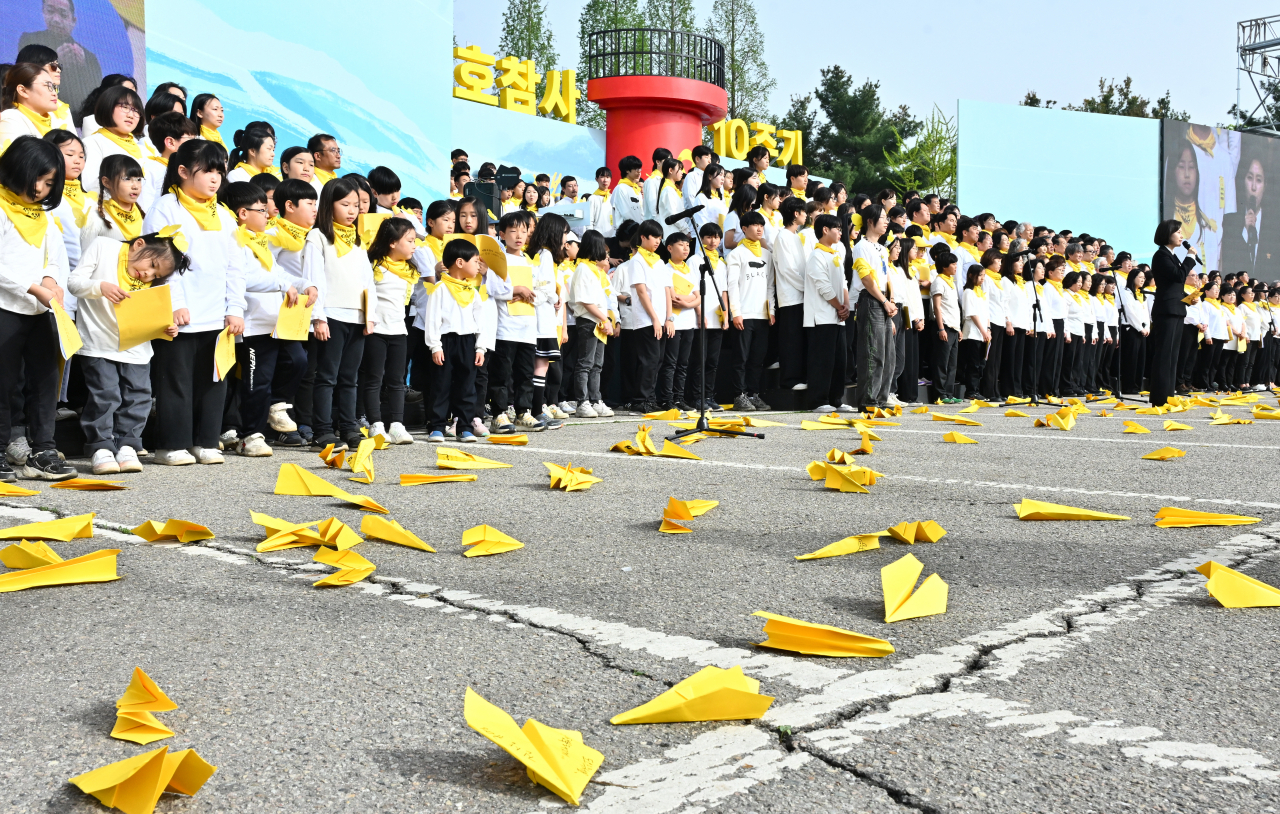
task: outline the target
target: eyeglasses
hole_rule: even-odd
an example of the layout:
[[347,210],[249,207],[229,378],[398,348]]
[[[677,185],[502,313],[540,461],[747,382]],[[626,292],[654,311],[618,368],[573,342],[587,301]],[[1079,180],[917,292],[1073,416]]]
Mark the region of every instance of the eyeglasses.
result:
[[331,153],[340,157],[342,154],[342,150],[338,147],[330,147],[325,149],[321,152]]
[[129,103],[125,102],[121,102],[117,104],[115,109],[119,110],[120,109],[137,114],[141,113],[136,107]]
[[36,83],[35,87],[42,87],[53,93],[56,97],[61,86],[48,81]]
[[268,209],[264,208],[250,208],[246,211],[260,213],[265,215],[269,215]]

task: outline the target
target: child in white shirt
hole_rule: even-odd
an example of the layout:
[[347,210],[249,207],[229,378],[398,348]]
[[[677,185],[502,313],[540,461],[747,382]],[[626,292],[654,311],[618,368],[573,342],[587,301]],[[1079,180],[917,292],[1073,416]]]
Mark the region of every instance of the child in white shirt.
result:
[[577,348],[576,365],[573,374],[577,401],[576,416],[586,418],[613,415],[612,411],[604,403],[600,388],[600,379],[607,341],[617,335],[617,304],[608,275],[608,249],[603,235],[595,230],[586,230],[579,246],[577,263],[569,284],[568,300],[575,317],[574,331]]
[[429,413],[430,442],[444,441],[444,430],[450,414],[458,418],[458,439],[465,443],[479,440],[468,428],[479,418],[480,406],[475,383],[476,371],[484,363],[485,347],[493,338],[484,336],[488,326],[484,316],[484,301],[489,297],[485,286],[474,284],[482,266],[477,248],[466,241],[454,240],[444,246],[441,261],[446,271],[432,287],[427,299],[424,326],[425,340],[432,359]]
[[933,351],[934,370],[932,379],[935,398],[946,404],[961,403],[954,395],[957,355],[957,344],[961,325],[958,293],[956,289],[955,276],[959,260],[956,255],[947,250],[934,255],[936,274],[931,282],[930,291],[936,327],[937,343]]
[[771,409],[760,396],[769,338],[769,327],[775,322],[776,296],[772,251],[762,245],[765,228],[765,217],[759,212],[747,212],[741,216],[739,224],[743,237],[728,256],[727,289],[732,325],[730,336],[730,379],[732,387],[738,394],[735,398],[734,409],[740,411],[766,410]]

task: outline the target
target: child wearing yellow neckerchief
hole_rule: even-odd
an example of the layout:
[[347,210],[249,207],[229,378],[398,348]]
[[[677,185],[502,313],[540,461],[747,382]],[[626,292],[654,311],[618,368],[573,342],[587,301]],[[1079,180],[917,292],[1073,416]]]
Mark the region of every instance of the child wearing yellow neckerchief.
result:
[[129,242],[142,235],[145,213],[137,203],[144,184],[144,174],[139,162],[130,156],[117,154],[108,156],[100,164],[98,184],[100,190],[94,214],[89,217],[80,231],[80,249],[82,254],[100,236],[123,242]]
[[697,272],[686,262],[693,251],[693,239],[681,231],[667,236],[666,245],[670,259],[667,264],[672,280],[671,302],[674,319],[674,334],[667,339],[658,375],[657,395],[660,408],[688,411],[694,409],[685,399],[689,360],[695,339],[697,324],[697,309],[701,305],[697,287]]
[[443,432],[450,415],[456,416],[460,442],[474,442],[479,439],[468,429],[479,417],[481,408],[476,389],[476,371],[484,363],[485,347],[493,338],[483,335],[487,327],[483,316],[484,302],[488,297],[486,287],[474,285],[482,267],[478,249],[467,241],[455,240],[445,245],[441,261],[446,269],[439,282],[432,287],[426,304],[425,341],[431,356],[428,416],[431,441],[443,441]]
[[570,389],[577,401],[575,416],[589,418],[613,415],[613,411],[604,404],[600,388],[600,381],[607,341],[618,335],[617,318],[617,300],[612,291],[609,275],[609,253],[604,237],[596,230],[586,230],[578,250],[577,259],[566,297],[575,318],[573,328],[576,351],[575,366],[571,372],[573,385]]
[[761,244],[765,231],[765,217],[758,210],[741,215],[739,224],[743,237],[728,256],[727,291],[733,322],[729,338],[729,377],[735,396],[734,409],[740,411],[766,410],[771,408],[761,399],[765,358],[767,353],[770,327],[774,322],[777,304],[772,251]]
[[169,159],[183,143],[199,136],[199,128],[191,119],[176,110],[153,117],[148,124],[146,137],[152,147],[141,162],[146,176],[142,192],[138,200],[144,211],[150,212],[159,198],[165,194],[163,183]]
[[[360,372],[360,404],[363,414],[370,423],[369,436],[382,435],[392,444],[413,444],[413,439],[403,425],[408,351],[408,329],[405,318],[405,310],[413,293],[420,288],[421,273],[414,260],[417,236],[414,222],[405,217],[393,216],[383,221],[369,249],[377,297],[377,327],[367,336]],[[384,389],[387,403],[385,424],[382,406]]]

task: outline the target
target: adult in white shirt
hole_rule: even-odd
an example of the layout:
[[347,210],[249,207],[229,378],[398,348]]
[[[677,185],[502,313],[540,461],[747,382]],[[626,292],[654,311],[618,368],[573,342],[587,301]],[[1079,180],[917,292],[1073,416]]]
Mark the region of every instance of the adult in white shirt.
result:
[[12,88],[13,98],[10,107],[0,112],[0,146],[23,135],[28,135],[40,138],[53,129],[62,129],[59,125],[64,124],[53,117],[59,106],[58,85],[53,76],[42,68],[28,63],[11,67],[6,78],[6,85]]
[[999,399],[998,379],[1003,360],[1003,352],[1006,339],[1014,334],[1012,318],[1004,305],[1001,270],[1005,257],[998,249],[990,248],[984,252],[980,262],[983,271],[981,282],[988,310],[989,347],[979,391],[985,399],[993,401]]
[[709,147],[699,144],[692,149],[691,154],[692,167],[687,174],[682,188],[683,204],[685,209],[691,208],[697,205],[696,198],[701,188],[705,170],[713,163],[715,155]]
[[1063,358],[1065,351],[1067,305],[1064,296],[1062,284],[1066,269],[1065,257],[1053,256],[1045,266],[1045,280],[1043,286],[1036,289],[1040,305],[1040,316],[1037,327],[1043,347],[1040,368],[1039,394],[1043,397],[1061,395],[1060,388]]
[[[695,191],[695,206],[703,206],[702,210],[694,214],[694,221],[699,230],[707,223],[714,223],[723,230],[728,209],[724,191],[724,186],[727,174],[723,167],[717,164],[709,166],[701,175],[701,187]],[[684,187],[686,191],[691,188],[689,178],[686,178]]]
[[98,178],[101,163],[109,155],[129,155],[143,165],[144,174],[153,170],[144,165],[154,163],[144,160],[145,154],[141,144],[136,137],[141,131],[142,103],[136,92],[123,84],[106,89],[99,97],[95,109],[102,124],[95,132],[85,132],[84,143],[86,157],[84,170],[81,177],[84,190],[95,193],[99,191]]
[[601,236],[606,238],[613,237],[616,233],[616,224],[614,220],[614,210],[610,201],[612,173],[606,165],[596,169],[595,178],[598,187],[588,198],[589,208],[586,228],[600,232]]
[[1001,398],[1025,397],[1023,382],[1024,356],[1028,347],[1027,335],[1031,328],[1030,283],[1023,279],[1024,255],[1011,253],[1004,257],[1001,264],[1000,299],[1007,321],[1011,324],[1012,333],[1006,331],[998,381],[998,393]]
[[782,203],[780,212],[784,227],[774,233],[773,255],[777,309],[776,315],[779,373],[779,386],[784,389],[803,390],[808,388],[805,367],[804,297],[807,254],[798,234],[807,217],[804,202],[794,198],[789,198]]
[[889,267],[887,249],[878,242],[887,230],[888,222],[887,212],[876,203],[862,209],[863,233],[851,251],[853,273],[849,291],[856,303],[856,356],[858,376],[854,407],[860,410],[889,407],[888,396],[892,373],[895,367],[892,319],[898,308],[886,294],[888,290]]
[[667,223],[668,219],[684,211],[682,193],[679,187],[683,173],[683,166],[680,161],[671,158],[664,160],[661,170],[663,177],[659,191],[656,218],[663,227],[664,239],[677,232],[693,237],[694,229],[687,217],[672,223]]
[[1065,311],[1064,323],[1065,333],[1060,385],[1061,396],[1084,396],[1084,375],[1086,355],[1086,320],[1092,320],[1092,311],[1087,302],[1087,295],[1082,293],[1083,277],[1079,272],[1071,271],[1065,275],[1062,282]]
[[[645,220],[643,190],[639,180],[642,168],[641,160],[634,156],[626,156],[619,161],[621,180],[614,189],[610,199],[614,211],[613,224],[615,230],[625,222],[630,221],[639,224]],[[622,289],[616,289],[621,293]]]

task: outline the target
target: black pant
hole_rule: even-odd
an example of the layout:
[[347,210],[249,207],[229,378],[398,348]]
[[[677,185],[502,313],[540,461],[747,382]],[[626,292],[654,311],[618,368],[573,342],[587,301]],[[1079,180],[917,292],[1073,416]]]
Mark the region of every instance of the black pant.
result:
[[1216,383],[1214,377],[1223,343],[1219,340],[1211,340],[1207,336],[1198,349],[1192,379],[1194,388],[1209,390],[1213,389]]
[[[13,387],[14,391],[0,395],[0,442],[10,443],[14,421],[13,403],[18,393],[25,393],[26,432],[32,451],[36,453],[55,449],[54,432],[60,384],[60,349],[54,316],[51,312],[35,315],[25,315],[0,309],[0,380],[6,389]],[[217,431],[213,438],[216,446]]]
[[759,395],[762,383],[764,364],[768,343],[769,320],[765,319],[743,319],[743,326],[741,330],[731,327],[729,331],[728,357],[729,377],[735,397],[740,394]]
[[1053,319],[1053,326],[1054,337],[1049,339],[1046,335],[1041,362],[1040,390],[1042,395],[1060,395],[1060,379],[1063,368],[1063,358],[1065,345],[1065,319]]
[[620,352],[618,370],[619,391],[621,403],[632,404],[641,402],[639,395],[638,348],[637,335],[645,331],[652,335],[652,326],[639,329],[626,329],[621,331],[618,343]]
[[1189,389],[1195,367],[1197,351],[1199,340],[1199,330],[1197,325],[1183,323],[1178,355],[1176,381],[1178,387]]
[[901,331],[898,362],[899,374],[897,378],[896,392],[899,399],[904,402],[913,403],[919,400],[919,382],[921,369],[919,349],[922,332],[915,330],[910,323],[905,323]]
[[687,384],[689,360],[693,345],[696,340],[697,329],[685,329],[676,331],[675,337],[666,338],[657,386],[658,401],[662,406],[673,405],[676,400],[682,400]]
[[477,398],[475,353],[477,334],[446,333],[441,336],[442,365],[431,364],[429,390],[431,396],[429,420],[429,430],[444,432],[451,414],[458,419],[458,433],[469,431],[473,421],[479,415],[479,403]]
[[805,350],[805,330],[803,326],[803,303],[778,308],[775,315],[777,332],[777,355],[779,366],[779,383],[781,388],[788,389],[806,381],[805,370],[806,355]]
[[1011,396],[1023,397],[1022,375],[1027,336],[1026,330],[1021,328],[1015,328],[1012,336],[1006,335],[1002,352],[998,380],[998,395],[1006,399]]
[[958,356],[959,360],[959,379],[966,389],[966,395],[971,398],[978,398],[981,393],[981,383],[986,364],[987,343],[979,339],[963,339],[959,344]]
[[300,428],[314,428],[314,387],[320,342],[312,334],[305,345],[307,360],[305,371],[299,382],[294,402],[295,408],[295,418]]
[[[158,449],[175,450],[197,447],[217,450],[227,387],[226,380],[214,382],[214,352],[220,331],[209,331],[181,333],[171,342],[159,341],[153,343],[152,382],[156,404]],[[28,382],[33,373],[28,367]]]
[[367,337],[360,371],[361,401],[365,417],[371,424],[383,421],[381,406],[383,387],[387,389],[388,423],[402,422],[404,414],[406,372],[408,337],[404,335],[395,336],[371,334]]
[[1137,393],[1141,391],[1144,379],[1147,337],[1138,330],[1129,326],[1123,326],[1122,331],[1120,351],[1121,363],[1121,392]]
[[330,319],[328,323],[330,338],[326,341],[318,341],[315,383],[313,389],[314,434],[317,438],[332,433],[341,438],[349,438],[358,435],[357,406],[359,372],[366,343],[363,324],[348,323]]
[[551,364],[547,372],[546,397],[548,403],[557,404],[561,401],[576,401],[575,373],[579,347],[575,325],[566,325],[567,339],[560,347],[561,358]]
[[1048,342],[1044,332],[1036,333],[1029,330],[1024,340],[1022,379],[1022,395],[1027,396],[1041,393],[1039,385],[1039,378],[1043,369],[1043,355]]
[[1236,340],[1232,339],[1214,343],[1221,346],[1218,356],[1216,371],[1213,377],[1218,389],[1228,391],[1234,389],[1233,374],[1236,360],[1239,355],[1236,349]]
[[306,369],[307,361],[306,353],[301,342],[273,338],[268,333],[245,338],[235,347],[240,376],[236,383],[240,394],[238,431],[241,438],[257,433],[266,433],[270,405],[275,402],[275,392],[294,392]]
[[990,347],[987,353],[979,390],[984,398],[995,400],[999,398],[999,389],[998,382],[1007,335],[1003,324],[989,323],[988,327],[991,336]]
[[1082,378],[1084,362],[1084,350],[1086,346],[1086,341],[1082,335],[1070,335],[1070,343],[1064,342],[1059,381],[1059,394],[1065,396],[1074,395],[1083,390]]
[[1159,315],[1153,316],[1151,333],[1152,359],[1150,395],[1150,403],[1154,406],[1164,405],[1175,392],[1179,342],[1182,335],[1182,316]]
[[947,327],[945,340],[936,332],[931,332],[935,343],[932,353],[934,365],[932,379],[935,399],[954,398],[958,348],[959,331]]
[[[475,384],[474,388],[477,414],[481,413],[488,398],[489,368],[494,352],[485,351],[484,363],[476,368]],[[430,417],[424,416],[425,420],[429,423]],[[426,354],[428,359],[430,361],[430,354]],[[429,361],[428,364],[434,364]],[[425,390],[424,395],[425,402]]]
[[1084,322],[1084,341],[1080,347],[1079,369],[1076,382],[1078,391],[1092,392],[1092,380],[1091,373],[1096,356],[1097,345],[1095,343],[1095,325],[1091,322]]
[[[498,339],[489,367],[491,408],[494,416],[514,405],[518,417],[532,409],[535,344]],[[439,395],[432,396],[438,400]]]
[[655,337],[653,326],[634,330],[631,338],[635,365],[635,399],[632,404],[653,404],[656,400],[658,376],[668,340],[664,330],[661,338]]
[[407,337],[407,355],[409,364],[408,386],[421,393],[425,392],[432,365],[431,355],[427,349],[425,341],[425,331],[409,326]]
[[[722,344],[726,331],[719,328],[705,328],[706,344],[706,384],[705,399],[716,401],[716,382]],[[695,330],[689,361],[689,371],[685,394],[685,399],[687,403],[701,407],[700,401],[703,397],[703,376],[702,343]]]
[[812,406],[827,405],[838,407],[844,402],[846,355],[845,330],[842,324],[822,324],[807,328],[808,363],[806,367],[808,379],[808,393]]

